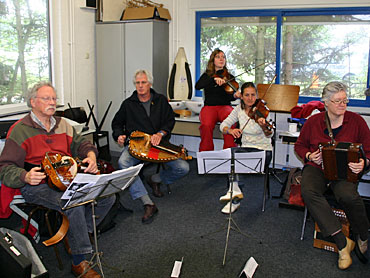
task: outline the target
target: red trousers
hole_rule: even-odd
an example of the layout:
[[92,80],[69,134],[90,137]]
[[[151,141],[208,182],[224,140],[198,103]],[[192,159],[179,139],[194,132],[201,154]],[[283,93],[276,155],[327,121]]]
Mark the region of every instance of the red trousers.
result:
[[[230,113],[234,109],[228,105],[221,105],[219,106],[204,106],[200,113],[200,132],[201,140],[199,148],[199,151],[210,151],[214,150],[213,137],[213,131],[217,122],[222,122]],[[223,147],[224,149],[232,147],[236,147],[236,144],[234,143],[234,139],[232,135],[224,134],[224,143]]]

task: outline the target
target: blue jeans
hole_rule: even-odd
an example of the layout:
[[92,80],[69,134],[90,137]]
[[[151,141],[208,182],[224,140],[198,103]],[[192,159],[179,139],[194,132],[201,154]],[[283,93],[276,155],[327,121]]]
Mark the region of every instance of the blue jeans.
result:
[[[87,254],[92,252],[92,248],[88,234],[93,232],[92,208],[90,204],[82,205],[62,211],[61,197],[63,193],[50,188],[47,184],[41,184],[37,186],[32,186],[27,184],[23,187],[19,189],[27,203],[36,204],[55,210],[62,212],[66,215],[69,221],[69,228],[67,234],[71,249],[72,255],[83,254]],[[100,223],[113,205],[115,201],[115,195],[112,195],[111,197],[100,199],[95,207],[96,225]]]
[[[178,159],[173,161],[167,162],[164,164],[166,165],[165,170],[161,171],[160,176],[161,179],[164,184],[171,184],[188,173],[189,171],[189,164],[185,161],[181,159]],[[118,163],[120,169],[124,169],[129,167],[134,166],[140,163],[143,163],[143,161],[136,158],[131,155],[128,150],[128,146],[126,146],[122,152],[120,157]],[[143,183],[138,176],[131,185],[129,189],[131,195],[134,200],[148,194]]]

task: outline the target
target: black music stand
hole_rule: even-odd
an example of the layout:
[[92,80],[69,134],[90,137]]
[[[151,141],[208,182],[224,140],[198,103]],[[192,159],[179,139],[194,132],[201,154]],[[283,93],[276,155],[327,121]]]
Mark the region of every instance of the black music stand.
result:
[[[216,152],[212,151],[204,152],[197,152],[198,168],[198,174],[229,174],[230,201],[229,211],[228,213],[226,227],[223,228],[209,234],[211,234],[219,232],[225,229],[227,230],[223,260],[223,267],[225,264],[229,238],[231,229],[247,237],[253,237],[243,232],[236,223],[232,216],[233,183],[235,180],[235,173],[262,173],[264,168],[265,151],[255,152],[250,152],[245,149],[247,148],[237,147],[231,148]],[[239,157],[235,158],[235,153],[242,153]]]
[[[126,169],[116,171],[110,174],[97,175],[83,174],[78,174],[69,186],[63,195],[61,200],[65,200],[65,204],[62,209],[65,210],[90,203],[92,207],[93,233],[94,235],[94,246],[95,250],[91,259],[90,258],[89,267],[84,273],[96,266],[98,267],[103,278],[104,278],[104,273],[102,267],[101,257],[104,253],[99,252],[97,240],[95,206],[99,199],[105,198],[124,190],[128,188],[137,176],[142,168],[143,164],[140,164]],[[96,259],[95,263],[92,262]]]
[[[95,127],[96,131],[93,134],[93,140],[97,147],[99,152],[99,158],[100,158],[110,162],[111,158],[109,143],[109,132],[107,131],[103,131],[102,128],[107,115],[112,104],[111,100],[99,124],[95,116],[93,110],[95,105],[91,105],[89,101],[87,99],[88,106],[90,110],[89,118],[92,117]],[[101,138],[106,138],[106,145],[101,146],[100,143],[100,139],[103,139]]]

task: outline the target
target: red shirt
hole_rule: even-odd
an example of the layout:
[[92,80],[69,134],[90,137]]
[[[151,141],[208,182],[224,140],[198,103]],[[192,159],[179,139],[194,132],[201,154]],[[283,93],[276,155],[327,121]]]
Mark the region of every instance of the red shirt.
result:
[[[304,160],[307,152],[315,152],[318,148],[319,143],[332,141],[329,136],[323,132],[326,128],[325,119],[325,111],[312,116],[305,122],[295,145],[295,152]],[[370,160],[370,131],[368,125],[362,117],[356,113],[348,111],[345,111],[342,127],[338,134],[335,137],[335,141],[345,142],[360,143],[362,144],[366,157]],[[313,162],[310,161],[306,163],[321,169],[322,167]]]

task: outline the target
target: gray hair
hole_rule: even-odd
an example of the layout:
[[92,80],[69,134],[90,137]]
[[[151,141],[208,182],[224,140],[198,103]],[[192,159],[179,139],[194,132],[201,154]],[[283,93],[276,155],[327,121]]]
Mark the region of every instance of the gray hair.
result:
[[31,103],[31,99],[34,99],[37,95],[38,90],[42,87],[46,86],[50,87],[56,92],[55,88],[54,87],[51,83],[52,82],[46,81],[40,81],[37,83],[32,87],[28,90],[27,99],[27,106],[31,108],[32,108]]
[[337,93],[341,91],[344,91],[346,94],[347,95],[348,86],[341,82],[337,81],[332,81],[334,82],[329,82],[324,88],[322,94],[321,100],[324,102],[331,99],[332,96]]
[[133,78],[133,84],[136,85],[136,77],[141,74],[145,74],[147,78],[149,83],[152,85],[153,85],[153,77],[150,71],[142,69],[138,69],[140,70],[136,70],[136,71]]

